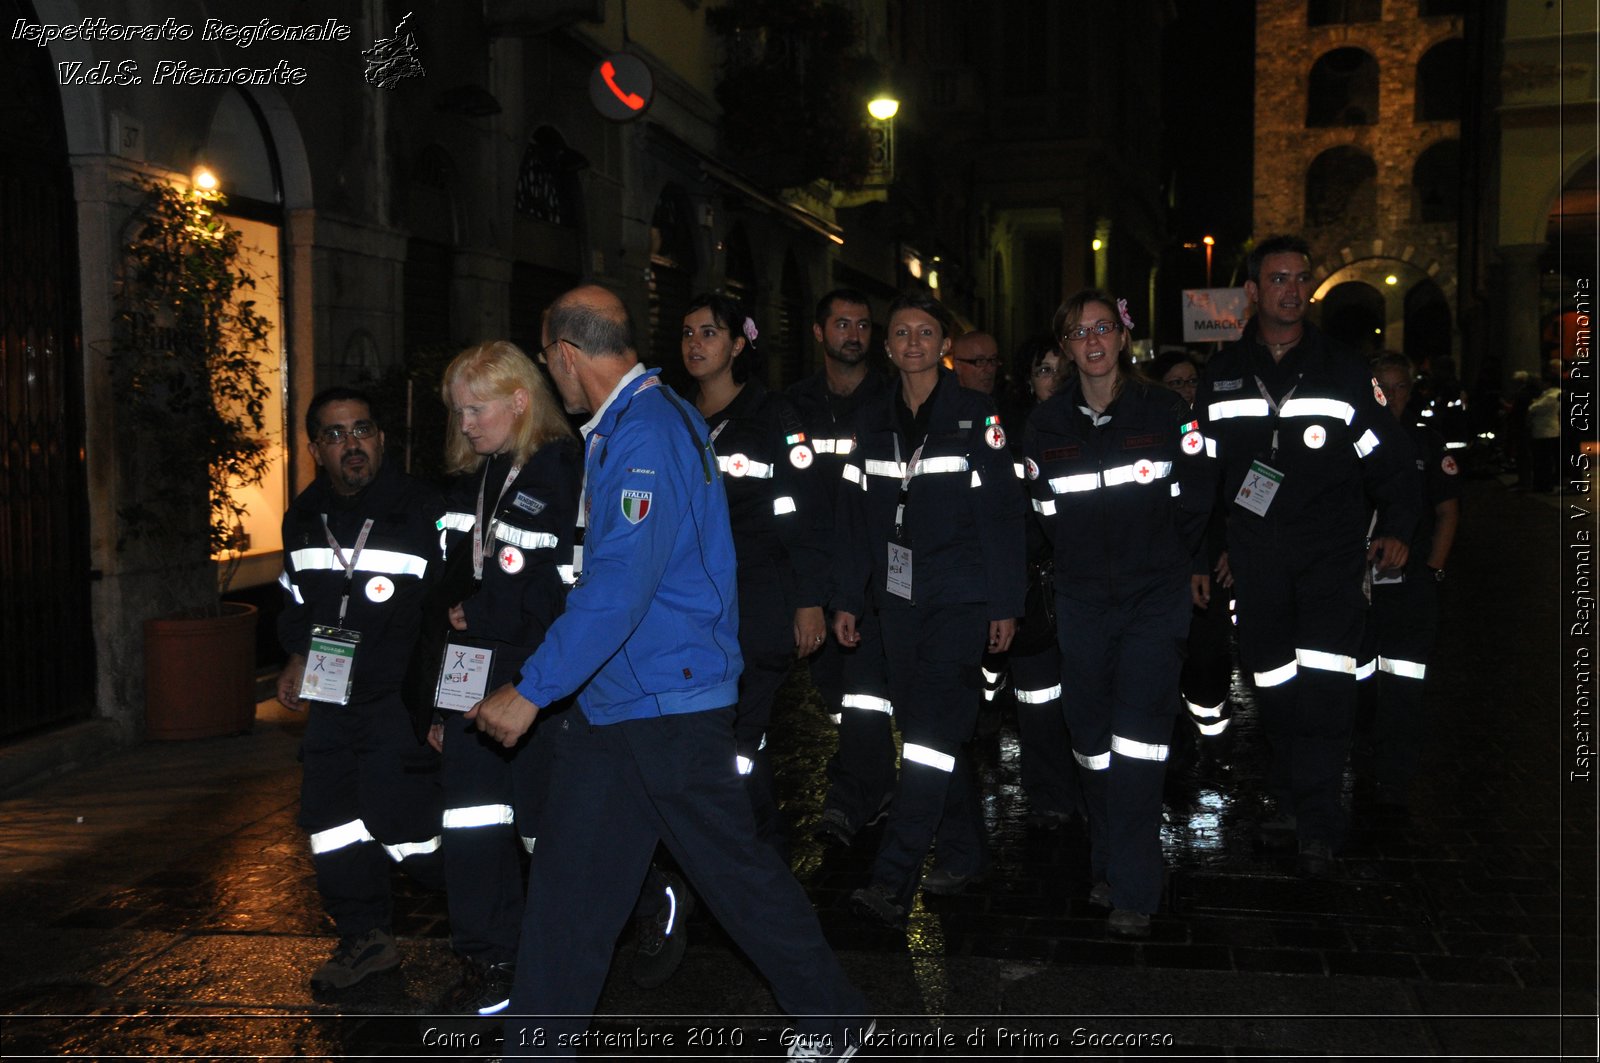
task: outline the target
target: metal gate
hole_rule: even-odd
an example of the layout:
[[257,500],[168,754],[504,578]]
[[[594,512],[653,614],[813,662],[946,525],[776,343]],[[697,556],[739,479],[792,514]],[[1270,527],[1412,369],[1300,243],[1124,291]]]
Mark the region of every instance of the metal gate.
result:
[[[6,38],[0,39],[0,198],[0,740],[90,713],[95,673],[89,608],[86,485],[83,464],[83,397],[77,283],[75,202],[60,109],[47,51]],[[30,5],[16,0],[0,0],[0,26],[35,17]]]

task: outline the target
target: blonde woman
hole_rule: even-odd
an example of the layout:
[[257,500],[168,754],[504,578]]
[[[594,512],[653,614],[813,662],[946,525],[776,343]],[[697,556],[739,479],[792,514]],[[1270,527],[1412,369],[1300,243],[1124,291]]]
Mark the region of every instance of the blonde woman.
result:
[[[464,350],[447,366],[440,389],[450,417],[445,464],[457,477],[447,495],[449,509],[440,523],[451,570],[470,561],[473,591],[449,610],[453,643],[493,652],[485,692],[512,681],[562,609],[573,570],[573,552],[582,469],[580,448],[547,382],[528,356],[511,342],[493,341]],[[544,793],[529,741],[507,750],[445,708],[430,737],[443,752],[444,821],[443,848],[453,948],[463,959],[468,975],[447,1004],[454,1011],[492,1015],[508,1004],[524,904],[519,848],[531,846],[536,832],[530,821]],[[444,672],[452,673],[451,651],[447,651]]]

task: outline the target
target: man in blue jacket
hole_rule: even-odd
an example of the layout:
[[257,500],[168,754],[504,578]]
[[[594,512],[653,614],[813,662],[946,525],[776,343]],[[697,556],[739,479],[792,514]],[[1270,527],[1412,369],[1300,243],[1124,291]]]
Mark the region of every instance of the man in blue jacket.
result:
[[756,843],[754,818],[737,769],[733,724],[740,671],[735,557],[724,490],[703,419],[636,361],[630,320],[620,299],[607,289],[586,285],[559,298],[546,315],[542,356],[570,412],[593,412],[585,427],[586,487],[579,514],[587,529],[578,583],[538,651],[523,665],[521,682],[495,690],[467,716],[507,746],[525,734],[542,708],[577,690],[577,706],[545,724],[558,728],[547,812],[531,874],[510,1011],[541,1020],[505,1029],[506,1048],[541,1055],[574,1049],[599,997],[619,931],[627,921],[657,841],[664,841],[721,924],[772,984],[777,1000],[826,1059],[852,1056],[862,1033],[841,1017],[864,1014],[866,1002],[848,981],[826,942],[804,891],[772,849]]

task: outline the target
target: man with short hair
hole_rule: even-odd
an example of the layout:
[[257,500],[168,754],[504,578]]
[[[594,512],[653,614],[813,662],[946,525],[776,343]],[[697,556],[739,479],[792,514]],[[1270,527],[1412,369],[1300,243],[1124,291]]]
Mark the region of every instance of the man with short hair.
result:
[[[1207,475],[1221,487],[1218,504],[1226,510],[1226,554],[1235,585],[1241,664],[1254,677],[1272,757],[1269,787],[1278,799],[1279,817],[1264,825],[1264,837],[1296,840],[1301,874],[1320,878],[1331,874],[1346,823],[1340,793],[1357,697],[1356,682],[1365,611],[1363,576],[1367,562],[1378,572],[1404,568],[1420,498],[1411,445],[1385,408],[1383,394],[1363,360],[1322,333],[1307,318],[1313,285],[1309,246],[1296,236],[1263,239],[1247,257],[1245,290],[1257,309],[1240,340],[1220,351],[1208,365],[1195,408],[1198,420],[1185,428],[1184,450],[1208,455]],[[1370,497],[1379,509],[1369,543]]]
[[637,361],[630,319],[616,293],[590,284],[562,295],[546,314],[542,355],[569,412],[586,412],[585,539],[580,575],[563,612],[523,668],[520,682],[495,690],[466,715],[494,738],[511,746],[528,730],[543,707],[576,691],[578,704],[547,723],[556,730],[550,796],[530,880],[510,1013],[539,1017],[539,1025],[506,1029],[506,1042],[537,1054],[574,1054],[573,1037],[587,1028],[606,976],[618,931],[625,924],[657,842],[663,841],[725,930],[765,976],[808,1044],[826,1048],[817,1058],[849,1058],[860,1044],[860,1031],[845,1026],[842,1016],[863,1014],[867,1003],[850,984],[825,940],[806,895],[774,850],[758,843],[752,809],[736,764],[734,721],[740,671],[735,558],[725,493],[704,420]]
[[961,386],[988,395],[995,396],[1001,359],[994,336],[982,331],[971,331],[953,340],[949,356],[954,370]]
[[[826,768],[829,786],[815,834],[829,844],[848,847],[861,829],[884,817],[896,782],[896,757],[885,661],[876,615],[869,612],[861,621],[862,644],[846,650],[830,637],[810,660],[811,676],[828,712],[838,724],[838,745]],[[855,445],[852,424],[856,409],[885,392],[885,376],[870,365],[871,311],[866,295],[844,287],[824,294],[815,308],[813,334],[823,351],[823,369],[787,389],[816,455],[816,474],[826,486],[830,528],[845,464]]]
[[437,754],[424,743],[400,695],[421,622],[425,580],[435,574],[440,551],[435,522],[444,505],[437,493],[384,464],[384,436],[364,392],[336,386],[313,396],[306,418],[310,452],[320,474],[293,502],[283,521],[285,607],[279,621],[279,638],[289,658],[277,681],[277,700],[295,711],[310,710],[301,750],[303,773],[299,825],[308,832],[319,892],[341,939],[333,954],[310,978],[317,993],[338,991],[400,963],[391,926],[390,860],[432,888],[443,888],[439,850],[442,816]]

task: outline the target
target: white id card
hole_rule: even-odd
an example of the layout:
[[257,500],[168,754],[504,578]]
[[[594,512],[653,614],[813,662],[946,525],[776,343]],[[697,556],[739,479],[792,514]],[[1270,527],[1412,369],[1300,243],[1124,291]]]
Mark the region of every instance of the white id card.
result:
[[1384,585],[1401,584],[1405,582],[1405,569],[1394,569],[1380,570],[1374,564],[1371,568],[1372,581],[1373,585]]
[[445,711],[466,712],[485,697],[493,658],[493,650],[481,647],[448,642],[445,648],[436,696],[435,707]]
[[1261,516],[1265,516],[1277,490],[1280,488],[1284,474],[1260,461],[1253,461],[1234,501],[1246,510]]
[[912,552],[910,548],[892,542],[888,544],[887,591],[890,593],[910,601],[912,597]]
[[299,698],[344,705],[349,702],[354,660],[357,646],[361,637],[359,632],[316,624],[312,630],[305,668],[299,693]]

